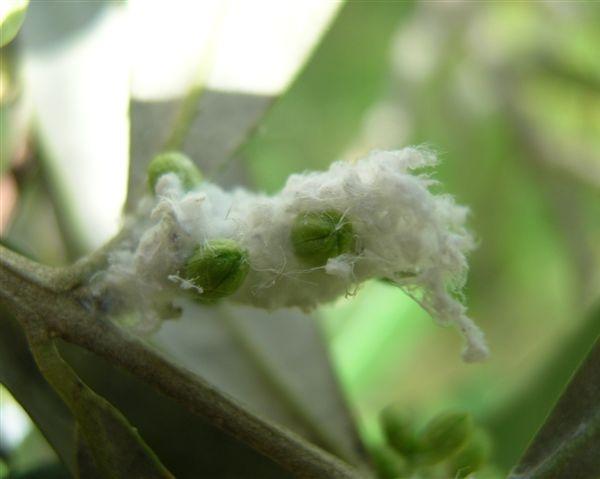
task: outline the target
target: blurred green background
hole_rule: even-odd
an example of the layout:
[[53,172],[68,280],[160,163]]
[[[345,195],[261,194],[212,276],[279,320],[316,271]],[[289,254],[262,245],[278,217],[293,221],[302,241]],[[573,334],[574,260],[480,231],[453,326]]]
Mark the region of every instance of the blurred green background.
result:
[[[480,245],[472,256],[466,296],[471,315],[486,333],[493,354],[485,364],[467,365],[459,361],[460,339],[456,332],[439,328],[418,306],[397,289],[376,281],[363,285],[358,296],[325,306],[318,312],[344,392],[367,442],[381,438],[376,415],[388,404],[397,400],[423,422],[439,410],[454,407],[471,411],[493,438],[495,471],[503,475],[513,466],[600,330],[600,211],[600,2],[467,2],[347,2],[288,91],[276,102],[249,141],[242,148],[231,167],[244,169],[251,184],[270,193],[280,189],[290,173],[311,169],[325,169],[333,159],[355,160],[373,149],[390,149],[422,143],[438,152],[441,162],[435,174],[443,189],[471,208],[470,225]],[[52,218],[46,198],[56,194],[39,165],[13,166],[8,180],[19,184],[16,207],[2,229],[5,241],[16,246],[27,244],[27,250],[48,262],[61,263],[66,259],[58,222]],[[12,447],[11,455],[38,442],[30,437]],[[2,109],[8,108],[7,80],[3,76]],[[2,75],[8,75],[9,51],[3,51]],[[6,391],[2,393],[3,411],[11,401]],[[2,142],[7,142],[9,129],[2,123]]]
[[592,315],[592,306],[600,297],[600,55],[600,7],[599,3],[547,2],[375,2],[376,6],[351,2],[294,86],[274,108],[258,135],[244,150],[256,183],[268,191],[276,191],[293,171],[325,168],[333,158],[357,159],[372,149],[395,148],[410,144],[426,144],[438,152],[442,162],[436,175],[445,190],[471,208],[471,226],[480,243],[473,257],[466,295],[472,316],[482,325],[492,348],[491,360],[482,365],[464,365],[456,359],[460,339],[430,322],[425,312],[394,288],[378,283],[365,284],[358,296],[322,309],[338,372],[368,434],[379,434],[375,416],[389,401],[400,401],[422,418],[449,406],[470,409],[495,437],[497,466],[504,472],[514,463],[551,407],[574,366],[584,356],[600,329],[600,317]]

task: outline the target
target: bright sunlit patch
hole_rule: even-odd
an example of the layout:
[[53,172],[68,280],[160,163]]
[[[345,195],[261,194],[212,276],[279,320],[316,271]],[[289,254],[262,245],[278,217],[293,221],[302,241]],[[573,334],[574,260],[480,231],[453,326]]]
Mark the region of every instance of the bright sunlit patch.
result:
[[202,80],[202,67],[206,68],[210,62],[210,52],[211,42],[220,26],[224,14],[225,2],[213,0],[195,1],[162,1],[130,0],[128,4],[128,27],[130,31],[131,90],[136,98],[145,99],[171,98],[186,92],[190,86]]
[[275,94],[283,90],[291,80],[323,30],[342,3],[333,1],[281,2],[267,0],[250,2],[242,0],[189,2],[185,1],[159,1],[131,0],[129,4],[129,19],[132,43],[132,91],[137,98],[167,98],[183,94],[191,85],[204,83],[210,89],[262,94]]
[[65,194],[77,224],[83,225],[82,231],[89,249],[98,246],[117,231],[125,195],[127,172],[127,126],[128,82],[126,56],[122,49],[124,29],[123,18],[118,8],[106,8],[102,15],[88,29],[75,37],[61,49],[29,54],[25,62],[27,87],[35,106],[43,143],[50,155],[52,171]]
[[17,447],[27,434],[31,428],[31,423],[27,415],[4,387],[0,384],[0,444],[10,449]]
[[318,38],[320,34],[342,2],[325,1],[285,2],[272,1],[252,2],[237,0],[230,3],[223,27],[222,35],[217,44],[215,55],[215,64],[208,80],[208,85],[216,89],[267,94],[277,93],[285,88]]
[[16,10],[18,10],[26,8],[30,0],[3,0],[0,4],[0,25],[8,16],[8,15]]

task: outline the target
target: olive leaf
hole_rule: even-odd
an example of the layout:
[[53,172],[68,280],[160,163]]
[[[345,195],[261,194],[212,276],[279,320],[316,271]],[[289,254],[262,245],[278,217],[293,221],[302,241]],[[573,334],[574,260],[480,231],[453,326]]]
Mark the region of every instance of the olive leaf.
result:
[[550,415],[528,448],[520,462],[513,470],[509,477],[511,479],[589,479],[597,477],[600,472],[600,339],[597,339],[590,353],[575,374]]
[[[99,0],[92,2],[65,2],[61,0],[46,0],[42,2],[34,1],[29,4],[22,30],[23,39],[27,46],[38,52],[55,49],[70,38],[88,27],[103,11],[111,2],[104,0]],[[23,1],[14,3],[28,3]]]
[[68,409],[44,379],[38,370],[32,357],[23,333],[18,326],[15,320],[2,308],[0,312],[0,382],[5,386],[24,409],[70,472],[75,472],[73,433],[75,427],[73,419]]
[[185,366],[206,378],[222,390],[244,402],[254,411],[278,422],[342,458],[357,465],[365,464],[365,453],[352,418],[338,384],[319,328],[314,317],[289,310],[269,314],[255,308],[236,306],[205,306],[186,304],[183,317],[172,323],[166,323],[154,339],[158,345]]
[[564,337],[561,346],[546,360],[538,374],[503,407],[488,419],[486,426],[492,433],[496,440],[495,459],[498,464],[507,469],[513,466],[545,419],[549,415],[573,373],[584,360],[587,352],[591,350],[595,339],[600,333],[600,305],[596,304],[574,332]]
[[83,436],[79,427],[76,427],[76,436],[75,440],[76,444],[76,455],[77,477],[81,479],[102,479],[102,476],[97,467],[94,460],[93,455]]
[[37,364],[45,378],[58,393],[76,418],[78,426],[101,477],[120,479],[135,477],[143,477],[149,479],[166,479],[174,477],[162,464],[139,434],[118,409],[87,386],[60,355],[54,340],[48,339],[39,340],[33,334],[29,339],[29,344]]
[[[204,91],[196,107],[198,113],[190,126],[187,138],[179,147],[200,165],[205,176],[209,178],[218,176],[221,184],[245,182],[245,175],[242,168],[227,169],[227,161],[243,143],[274,101],[275,96],[247,94],[232,92]],[[173,125],[176,121],[185,100],[140,101],[132,99],[130,105],[131,128],[130,165],[126,209],[131,209],[146,191],[146,169],[155,154],[169,147],[170,129],[165,125]]]
[[[285,471],[272,461],[212,426],[198,416],[192,415],[172,400],[161,394],[141,380],[124,371],[114,367],[99,357],[85,350],[62,342],[60,346],[61,354],[72,364],[77,373],[96,391],[117,407],[138,428],[147,442],[178,479],[194,479],[200,477],[229,477],[233,478],[256,477],[267,479],[282,479],[288,477]],[[79,464],[84,466],[89,465],[89,460]],[[79,447],[79,453],[86,453]]]

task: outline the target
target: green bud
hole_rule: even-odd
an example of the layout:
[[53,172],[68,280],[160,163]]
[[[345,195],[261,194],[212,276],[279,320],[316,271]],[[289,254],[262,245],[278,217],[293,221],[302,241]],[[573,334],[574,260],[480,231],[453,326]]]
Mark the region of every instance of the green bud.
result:
[[488,462],[491,452],[491,441],[488,435],[480,429],[476,429],[471,438],[467,443],[452,459],[451,466],[456,478],[465,478],[471,474],[481,469]]
[[410,476],[411,469],[409,463],[399,454],[391,448],[385,445],[381,445],[371,449],[371,455],[375,464],[378,475],[381,479],[397,479]]
[[399,404],[392,404],[383,409],[380,415],[380,421],[384,434],[389,445],[397,451],[407,457],[411,457],[418,449],[418,443],[414,431],[414,427],[412,419],[406,411],[404,407]]
[[157,181],[162,176],[168,173],[175,173],[179,178],[183,186],[186,190],[190,190],[202,182],[202,175],[194,163],[185,155],[179,152],[172,151],[158,154],[150,163],[147,170],[148,184],[151,191],[154,192]]
[[325,265],[327,260],[345,253],[354,253],[356,249],[356,242],[352,225],[340,212],[333,210],[300,213],[294,221],[291,231],[292,246],[297,257],[310,264],[317,266]]
[[440,414],[428,423],[418,439],[420,451],[418,457],[418,462],[425,464],[434,464],[443,460],[451,456],[466,444],[471,436],[473,429],[473,422],[471,417],[468,413],[451,411]]
[[187,259],[184,269],[184,278],[198,288],[201,288],[202,292],[196,291],[196,299],[205,302],[212,302],[218,299],[231,295],[241,286],[249,271],[248,251],[242,249],[235,241],[227,239],[220,239],[210,241],[204,245],[197,247],[191,256]]

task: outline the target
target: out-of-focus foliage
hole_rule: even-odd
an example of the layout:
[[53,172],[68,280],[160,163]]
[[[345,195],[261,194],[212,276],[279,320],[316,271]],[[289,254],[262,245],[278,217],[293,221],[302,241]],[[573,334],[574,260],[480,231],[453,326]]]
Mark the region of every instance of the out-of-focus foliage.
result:
[[[495,446],[482,477],[500,477],[508,473],[542,424],[572,372],[600,332],[599,315],[590,315],[591,306],[600,298],[600,33],[600,5],[596,2],[369,2],[349,1],[285,96],[275,103],[263,124],[255,124],[273,98],[225,91],[205,92],[205,108],[186,147],[195,160],[206,164],[214,181],[251,183],[269,192],[280,188],[290,173],[307,169],[323,169],[336,158],[355,159],[374,148],[391,148],[424,143],[440,153],[442,162],[436,174],[444,189],[472,208],[471,225],[481,244],[472,258],[466,297],[471,313],[486,330],[493,356],[485,365],[464,365],[459,358],[459,338],[436,326],[417,305],[392,286],[374,282],[366,285],[354,296],[322,309],[320,316],[336,369],[365,439],[371,445],[385,442],[376,417],[393,400],[420,425],[440,409],[457,408],[471,412]],[[352,449],[355,439],[349,416],[328,366],[318,330],[300,314],[277,314],[277,326],[265,327],[264,318],[245,310],[197,310],[205,319],[202,328],[195,328],[194,317],[166,325],[155,340],[166,350],[232,394],[242,397],[254,408],[324,444],[344,442],[341,449],[357,461],[363,461],[362,448]],[[48,144],[18,152],[12,138],[24,139],[21,112],[25,100],[18,78],[17,38],[1,51],[2,172],[18,186],[18,201],[4,239],[50,264],[64,263],[69,254],[68,225],[61,224],[60,185],[53,176],[49,159]],[[236,474],[235,461],[252,465],[261,477],[278,477],[282,472],[244,447],[223,440],[217,432],[187,418],[171,404],[122,373],[116,375],[101,361],[73,349],[65,352],[89,384],[125,412],[168,466],[193,455],[192,440],[179,447],[167,435],[180,432],[207,446],[197,457],[218,472],[220,465],[209,462],[220,454]],[[74,38],[82,41],[107,18],[99,2],[83,17],[62,15],[64,34],[43,37],[44,15],[28,12],[31,32],[40,31],[29,40],[40,58]],[[133,152],[146,162],[163,137],[137,118],[156,125],[175,112],[133,102]],[[118,92],[111,69],[117,65],[104,60],[103,89]],[[24,470],[41,459],[26,452],[33,439],[12,451],[10,456],[36,458],[18,468]],[[258,131],[234,161],[223,162],[256,125]],[[379,458],[389,467],[405,467],[405,463],[388,451]],[[239,134],[231,144],[221,141],[232,124]],[[217,146],[202,158],[201,149],[212,139]],[[149,150],[139,149],[138,132],[144,133]],[[61,80],[48,97],[61,99]],[[72,138],[79,137],[74,123],[68,123]],[[238,104],[247,105],[243,115],[235,112]]]
[[393,403],[383,410],[380,417],[381,427],[385,440],[372,448],[379,475],[383,478],[412,478],[433,479],[439,477],[451,477],[462,478],[479,471],[487,465],[492,447],[490,439],[485,431],[474,425],[471,415],[463,411],[445,411],[433,417],[425,424],[418,428],[414,420],[399,403]]
[[[244,152],[258,184],[271,192],[281,186],[289,173],[308,168],[323,168],[335,158],[354,159],[372,149],[424,143],[441,153],[442,161],[437,174],[445,190],[472,208],[471,223],[480,243],[473,257],[466,296],[472,315],[482,323],[492,349],[492,357],[486,364],[466,367],[452,358],[458,346],[456,338],[434,326],[412,302],[385,284],[367,284],[355,297],[322,310],[337,366],[352,402],[358,409],[367,437],[379,437],[375,416],[388,401],[399,400],[419,418],[440,407],[457,406],[471,411],[487,426],[496,446],[493,459],[504,472],[513,465],[549,411],[570,374],[600,330],[600,324],[587,321],[587,312],[600,291],[600,92],[600,62],[596,45],[600,43],[600,7],[597,3],[541,2],[425,2],[414,5],[390,42],[387,55],[368,64],[351,63],[357,53],[384,39],[376,32],[391,5],[364,9],[355,21],[374,27],[370,37],[348,36],[337,45],[324,45],[289,94],[275,107],[260,132]],[[352,113],[364,112],[356,123]]]
[[600,339],[598,339],[590,353],[573,378],[546,422],[535,438],[517,467],[511,472],[510,479],[541,479],[545,478],[560,479],[596,477],[600,468],[600,404],[598,400],[600,393]]
[[29,0],[5,0],[0,7],[0,47],[2,47],[10,42],[17,34],[24,20]]

